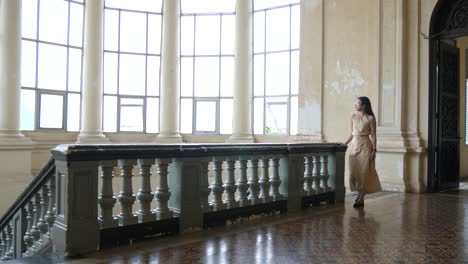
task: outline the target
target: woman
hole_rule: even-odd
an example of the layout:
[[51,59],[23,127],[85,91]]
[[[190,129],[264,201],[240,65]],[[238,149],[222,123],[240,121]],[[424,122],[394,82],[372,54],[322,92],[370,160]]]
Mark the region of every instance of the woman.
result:
[[350,181],[350,189],[354,192],[358,192],[358,195],[353,206],[355,208],[364,207],[364,195],[381,191],[381,186],[375,167],[376,145],[377,141],[376,136],[376,121],[369,98],[364,96],[362,97],[358,97],[355,103],[355,109],[356,111],[351,114],[351,133],[345,142],[341,144],[348,145],[351,141],[349,157]]

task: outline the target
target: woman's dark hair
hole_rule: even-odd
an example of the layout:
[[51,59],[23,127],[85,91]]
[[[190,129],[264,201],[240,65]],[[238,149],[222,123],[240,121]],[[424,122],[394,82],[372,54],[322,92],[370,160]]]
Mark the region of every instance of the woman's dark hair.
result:
[[359,97],[356,99],[360,100],[360,101],[363,106],[364,111],[367,115],[374,116],[374,114],[372,108],[371,103],[368,97],[364,96]]

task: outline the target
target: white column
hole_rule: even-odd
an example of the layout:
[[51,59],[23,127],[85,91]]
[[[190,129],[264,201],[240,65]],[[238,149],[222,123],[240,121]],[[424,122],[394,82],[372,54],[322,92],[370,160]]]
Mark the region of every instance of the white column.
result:
[[20,132],[20,97],[21,75],[21,1],[13,0],[2,0],[0,3],[0,90],[0,142],[11,144],[30,142],[30,139],[24,137]]
[[92,1],[87,1],[85,7],[84,45],[83,66],[82,108],[81,119],[81,130],[78,139],[78,143],[108,142],[108,140],[102,132],[102,105],[103,83],[102,77],[103,75],[103,22],[104,0],[94,0]]
[[322,123],[323,125],[323,92],[324,82],[323,78],[324,58],[324,4],[325,0],[308,0],[306,1],[301,1],[301,19],[300,42],[299,75],[298,117],[298,133],[296,137],[296,141],[301,142],[323,142]]
[[179,87],[180,77],[180,69],[179,65],[180,57],[180,0],[171,0],[163,2],[163,7],[162,41],[161,64],[161,80],[160,103],[160,131],[156,139],[157,142],[179,143],[183,141],[180,134],[179,117],[179,108],[180,92]]
[[232,135],[228,140],[228,142],[254,142],[255,140],[252,134],[252,56],[253,52],[252,29],[252,9],[253,5],[252,0],[238,0],[236,3],[236,35],[235,58],[234,98],[233,107],[233,130]]

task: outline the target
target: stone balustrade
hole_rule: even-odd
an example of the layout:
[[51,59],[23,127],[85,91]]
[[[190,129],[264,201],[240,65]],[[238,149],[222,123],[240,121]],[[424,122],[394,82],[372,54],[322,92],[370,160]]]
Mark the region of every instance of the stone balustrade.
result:
[[231,221],[251,215],[300,210],[304,207],[325,201],[332,202],[344,200],[344,155],[346,148],[335,144],[170,144],[148,145],[61,145],[52,150],[53,161],[26,194],[22,194],[17,202],[0,221],[0,258],[4,260],[40,254],[54,250],[70,256],[84,254],[131,240],[160,234],[181,233]]

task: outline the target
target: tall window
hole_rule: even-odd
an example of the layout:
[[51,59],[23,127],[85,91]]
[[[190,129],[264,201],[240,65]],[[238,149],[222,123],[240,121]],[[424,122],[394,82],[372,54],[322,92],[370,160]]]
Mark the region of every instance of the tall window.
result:
[[253,104],[254,112],[253,125],[255,134],[297,134],[298,96],[300,21],[300,9],[299,0],[254,0],[254,95],[254,100]]
[[22,0],[22,37],[21,86],[20,125],[21,130],[38,130],[45,129],[52,130],[79,131],[80,120],[82,60],[83,20],[84,11],[83,0]]
[[235,0],[201,0],[197,1],[189,0],[181,0],[181,7],[181,112],[181,133],[197,133],[228,134],[232,133],[233,86],[234,62],[235,10]]
[[142,0],[138,1],[116,0],[106,0],[104,16],[104,71],[103,128],[105,132],[136,132],[157,133],[159,129],[159,104],[161,37],[162,0]]

